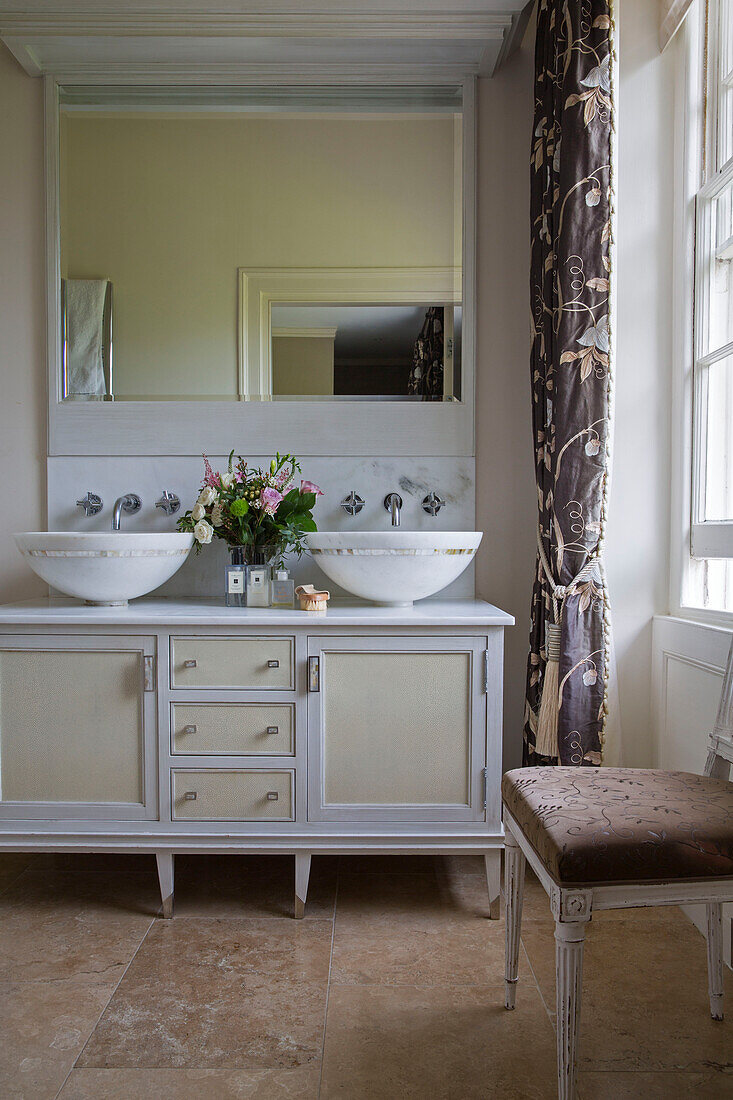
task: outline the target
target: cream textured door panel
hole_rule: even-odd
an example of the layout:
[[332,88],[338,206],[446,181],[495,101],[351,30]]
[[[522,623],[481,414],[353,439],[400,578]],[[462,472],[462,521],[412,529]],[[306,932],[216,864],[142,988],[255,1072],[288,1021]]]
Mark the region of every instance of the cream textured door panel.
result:
[[470,805],[471,716],[471,652],[411,652],[327,651],[321,655],[323,793],[324,806],[351,805],[397,806],[404,805]]
[[269,771],[224,769],[188,770],[174,769],[172,773],[173,787],[173,820],[221,820],[244,821],[267,820],[293,820],[293,773],[289,771]]
[[294,688],[294,637],[198,637],[175,637],[171,639],[171,686],[175,688],[234,688],[266,690],[288,690]]
[[177,704],[172,707],[172,752],[178,754],[268,755],[292,755],[294,751],[294,706],[290,704]]
[[69,648],[45,649],[0,650],[0,776],[3,801],[104,803],[142,803],[144,798],[142,684],[141,653],[134,651],[76,651]]

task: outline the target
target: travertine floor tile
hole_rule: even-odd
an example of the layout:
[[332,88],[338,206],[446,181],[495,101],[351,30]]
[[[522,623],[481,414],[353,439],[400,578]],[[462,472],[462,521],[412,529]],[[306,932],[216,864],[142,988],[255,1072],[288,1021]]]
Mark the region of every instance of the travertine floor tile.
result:
[[31,981],[98,975],[110,981],[118,981],[160,907],[160,899],[154,882],[148,877],[127,876],[111,881],[97,875],[88,876],[57,874],[36,870],[23,873],[0,897],[0,980]]
[[181,1100],[303,1100],[317,1100],[320,1079],[320,1064],[285,1070],[118,1069],[106,1070],[85,1069],[73,1070],[58,1100]]
[[[180,857],[175,859],[175,913],[177,917],[271,917],[292,918],[294,905],[294,857],[245,856],[205,857]],[[333,919],[337,879],[336,862],[329,857],[313,857],[305,917],[309,919]]]
[[458,929],[427,931],[423,929],[397,928],[337,930],[334,939],[331,975],[331,983],[422,986],[427,985],[485,985],[504,973],[504,926],[499,922],[479,921],[476,925]]
[[185,977],[123,979],[79,1060],[79,1068],[226,1068],[290,1067],[317,1062],[321,1055],[327,990],[326,982],[296,981],[254,973],[245,975],[226,969],[215,975],[205,968],[199,976],[190,976],[195,969],[192,963]]
[[600,1073],[594,1072],[579,1073],[578,1091],[580,1100],[653,1100],[725,1100],[733,1098],[733,1074],[724,1074],[720,1072],[639,1072],[635,1073],[615,1072]]
[[[730,1021],[712,1022],[709,1012],[705,940],[679,910],[657,908],[628,915],[599,913],[592,920],[586,939],[579,1060],[581,1070],[705,1070],[713,1066],[733,1066],[733,1032]],[[523,942],[547,1004],[554,1009],[554,940],[551,927],[530,924],[523,929]],[[733,998],[733,976],[726,970],[725,986],[727,998]],[[517,1013],[521,1013],[523,989],[520,983],[517,996]]]
[[343,1097],[347,1100],[400,1100],[404,1098],[448,1100],[555,1100],[556,1088],[554,1033],[536,989],[527,995],[524,1018],[503,1009],[503,983],[495,981],[480,987],[458,987],[332,986],[329,1001],[321,1098]]
[[486,884],[479,876],[462,876],[450,882],[435,874],[351,874],[340,873],[336,924],[337,932],[356,929],[408,928],[436,931],[440,929],[457,928],[480,921],[488,921],[489,905]]
[[78,980],[71,978],[44,982],[0,982],[0,1095],[5,1100],[53,1100],[112,994],[114,984],[94,979]]

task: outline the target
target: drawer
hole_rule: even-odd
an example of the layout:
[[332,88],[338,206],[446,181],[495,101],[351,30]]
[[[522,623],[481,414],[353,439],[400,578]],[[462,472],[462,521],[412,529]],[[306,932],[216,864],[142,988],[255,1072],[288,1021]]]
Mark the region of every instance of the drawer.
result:
[[241,688],[263,690],[289,690],[294,688],[294,637],[244,637],[172,637],[171,642],[171,687],[176,688]]
[[290,704],[229,703],[187,704],[172,705],[172,754],[200,755],[205,754],[240,755],[294,755],[294,706]]
[[219,820],[217,821],[293,820],[293,772],[284,770],[184,769],[172,769],[172,820]]

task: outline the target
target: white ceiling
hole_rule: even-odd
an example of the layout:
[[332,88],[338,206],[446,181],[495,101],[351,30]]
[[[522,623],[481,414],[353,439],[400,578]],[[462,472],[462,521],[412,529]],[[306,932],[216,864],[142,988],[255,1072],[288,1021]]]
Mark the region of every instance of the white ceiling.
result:
[[511,47],[512,34],[527,0],[360,0],[320,0],[316,3],[299,0],[159,0],[122,3],[115,0],[17,0],[0,0],[0,35],[28,74],[55,76],[60,83],[270,83],[456,83],[470,76],[491,75],[501,54]]

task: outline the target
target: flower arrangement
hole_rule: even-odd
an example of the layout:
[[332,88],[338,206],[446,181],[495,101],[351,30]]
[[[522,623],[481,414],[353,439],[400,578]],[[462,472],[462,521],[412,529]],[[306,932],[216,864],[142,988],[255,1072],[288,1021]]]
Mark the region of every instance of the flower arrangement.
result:
[[319,496],[323,495],[319,487],[308,480],[301,480],[299,488],[292,485],[301,468],[295,456],[275,454],[267,470],[251,468],[240,455],[235,464],[232,450],[226,473],[214,471],[207,457],[203,455],[205,471],[200,493],[195,504],[178,522],[179,530],[193,533],[197,551],[215,538],[223,539],[231,547],[242,547],[247,561],[278,559],[290,551],[301,555],[306,534],[318,530],[311,513]]

